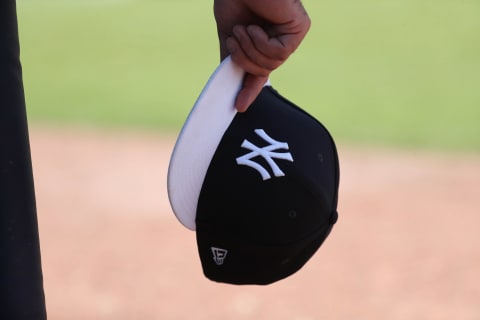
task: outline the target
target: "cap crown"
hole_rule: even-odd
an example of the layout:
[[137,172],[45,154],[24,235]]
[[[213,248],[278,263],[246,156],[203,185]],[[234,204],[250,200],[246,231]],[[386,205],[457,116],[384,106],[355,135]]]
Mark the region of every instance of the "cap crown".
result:
[[323,125],[314,118],[281,96],[272,87],[265,87],[246,113],[237,114],[223,136],[210,163],[199,195],[196,216],[197,240],[204,273],[212,280],[240,284],[264,284],[279,280],[297,271],[315,252],[329,233],[337,218],[337,203],[339,176],[338,157],[333,139]]

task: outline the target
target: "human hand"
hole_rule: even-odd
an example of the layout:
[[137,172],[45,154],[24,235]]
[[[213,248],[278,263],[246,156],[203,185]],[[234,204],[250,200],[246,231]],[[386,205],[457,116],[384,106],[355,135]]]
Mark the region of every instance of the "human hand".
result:
[[230,54],[233,61],[246,71],[244,82],[235,102],[235,106],[239,112],[244,112],[255,99],[268,79],[269,74],[285,62],[301,43],[310,27],[310,19],[300,0],[214,0],[214,11],[220,45],[221,61]]

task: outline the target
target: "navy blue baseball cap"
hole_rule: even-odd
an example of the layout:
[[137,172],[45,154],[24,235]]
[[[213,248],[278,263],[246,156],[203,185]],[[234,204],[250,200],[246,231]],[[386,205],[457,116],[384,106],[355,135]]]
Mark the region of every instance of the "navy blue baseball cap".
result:
[[334,140],[325,127],[316,119],[282,96],[268,82],[246,112],[237,114],[234,103],[245,73],[228,58],[223,61],[210,78],[191,111],[178,137],[170,162],[167,182],[170,203],[177,218],[187,228],[195,230],[199,255],[205,276],[214,281],[235,284],[269,284],[289,276],[298,271],[315,253],[330,233],[338,218],[337,209],[339,178],[339,162]]

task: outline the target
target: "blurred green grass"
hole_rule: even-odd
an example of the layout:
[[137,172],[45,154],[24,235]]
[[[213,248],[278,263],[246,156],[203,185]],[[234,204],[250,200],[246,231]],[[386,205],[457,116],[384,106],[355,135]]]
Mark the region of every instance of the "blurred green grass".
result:
[[[448,0],[426,1],[407,0],[323,1],[303,0],[312,18],[312,28],[302,45],[286,64],[272,75],[272,83],[281,92],[321,120],[337,139],[352,143],[471,151],[480,152],[480,0]],[[211,1],[191,0],[96,0],[77,1],[73,0],[18,0],[18,8],[28,114],[33,123],[134,127],[178,131],[205,82],[218,63],[218,48]]]

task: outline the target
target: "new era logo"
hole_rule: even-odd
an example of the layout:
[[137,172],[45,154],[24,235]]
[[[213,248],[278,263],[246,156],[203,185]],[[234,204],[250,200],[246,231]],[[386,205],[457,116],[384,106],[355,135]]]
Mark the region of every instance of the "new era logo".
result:
[[211,248],[213,255],[213,259],[218,266],[223,265],[223,264],[228,252],[228,250],[223,249],[215,247],[211,247]]
[[258,171],[262,177],[263,180],[267,180],[271,178],[270,172],[260,164],[252,160],[254,158],[259,156],[263,157],[270,167],[275,177],[280,177],[285,175],[274,160],[277,159],[286,160],[292,162],[294,161],[290,152],[274,152],[281,149],[289,150],[288,143],[276,141],[272,138],[262,129],[256,129],[255,133],[270,145],[268,145],[261,148],[255,145],[246,139],[243,142],[241,147],[252,151],[236,159],[237,165],[246,165]]

